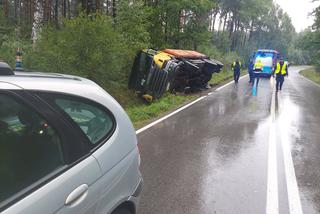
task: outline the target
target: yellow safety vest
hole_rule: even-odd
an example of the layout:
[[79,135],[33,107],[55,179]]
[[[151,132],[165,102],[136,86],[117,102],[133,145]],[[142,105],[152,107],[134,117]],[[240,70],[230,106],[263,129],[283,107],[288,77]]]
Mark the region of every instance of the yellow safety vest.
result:
[[261,71],[263,69],[263,65],[262,62],[256,62],[254,66],[254,70],[260,69]]
[[[234,68],[236,64],[236,62],[234,62],[232,66],[232,68]],[[241,61],[240,63],[239,61],[240,69],[242,66]]]
[[[284,63],[282,67],[281,72],[282,75],[286,75],[287,71],[286,73],[287,63]],[[278,61],[276,68],[275,74],[281,73],[280,72],[280,70],[281,66],[279,62]]]

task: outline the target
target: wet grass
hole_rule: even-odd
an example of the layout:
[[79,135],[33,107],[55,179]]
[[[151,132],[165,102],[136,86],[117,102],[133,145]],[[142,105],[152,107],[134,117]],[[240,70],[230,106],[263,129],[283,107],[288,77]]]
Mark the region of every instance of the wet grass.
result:
[[176,109],[191,101],[196,99],[199,96],[185,96],[169,94],[166,94],[165,96],[158,100],[150,104],[145,103],[141,103],[133,105],[130,105],[127,107],[125,109],[129,116],[135,127],[135,128],[139,128],[152,121],[156,119],[166,113]]
[[320,73],[318,70],[317,72],[315,68],[310,68],[305,70],[304,70],[300,72],[300,74],[314,82],[318,84],[320,84]]

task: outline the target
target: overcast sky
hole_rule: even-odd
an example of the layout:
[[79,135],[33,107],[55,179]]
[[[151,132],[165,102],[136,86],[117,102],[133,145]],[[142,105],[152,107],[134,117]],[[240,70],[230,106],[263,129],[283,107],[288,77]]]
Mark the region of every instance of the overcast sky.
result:
[[313,17],[309,16],[309,15],[313,10],[319,3],[312,3],[312,0],[273,0],[277,3],[283,8],[285,12],[287,12],[292,19],[294,25],[297,31],[299,32],[311,25],[313,24]]

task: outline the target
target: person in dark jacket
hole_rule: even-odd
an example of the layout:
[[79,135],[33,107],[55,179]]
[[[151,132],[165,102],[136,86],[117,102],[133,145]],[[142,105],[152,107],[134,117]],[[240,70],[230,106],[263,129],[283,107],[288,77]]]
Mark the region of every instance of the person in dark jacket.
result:
[[240,77],[241,69],[241,64],[240,60],[237,59],[232,65],[232,69],[234,73],[234,80],[237,85],[238,82]]
[[254,61],[252,60],[251,59],[249,65],[248,69],[249,79],[250,77],[249,82],[249,83],[253,83],[254,81],[254,72],[253,74],[254,66]]

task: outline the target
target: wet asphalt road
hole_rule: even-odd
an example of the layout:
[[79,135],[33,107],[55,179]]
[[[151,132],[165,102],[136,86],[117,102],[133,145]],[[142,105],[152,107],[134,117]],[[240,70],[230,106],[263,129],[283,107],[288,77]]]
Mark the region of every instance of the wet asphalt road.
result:
[[214,93],[199,102],[146,130],[138,135],[142,161],[141,169],[145,181],[145,185],[140,204],[139,214],[213,214],[218,213],[227,214],[242,213],[246,214],[273,213],[309,214],[320,213],[320,87],[304,79],[298,74],[299,68],[292,67],[289,71],[290,76],[285,82],[283,91],[278,94],[274,93],[274,84],[273,79],[261,79],[259,83],[257,97],[252,96],[247,76],[239,81],[239,85],[232,84]]

